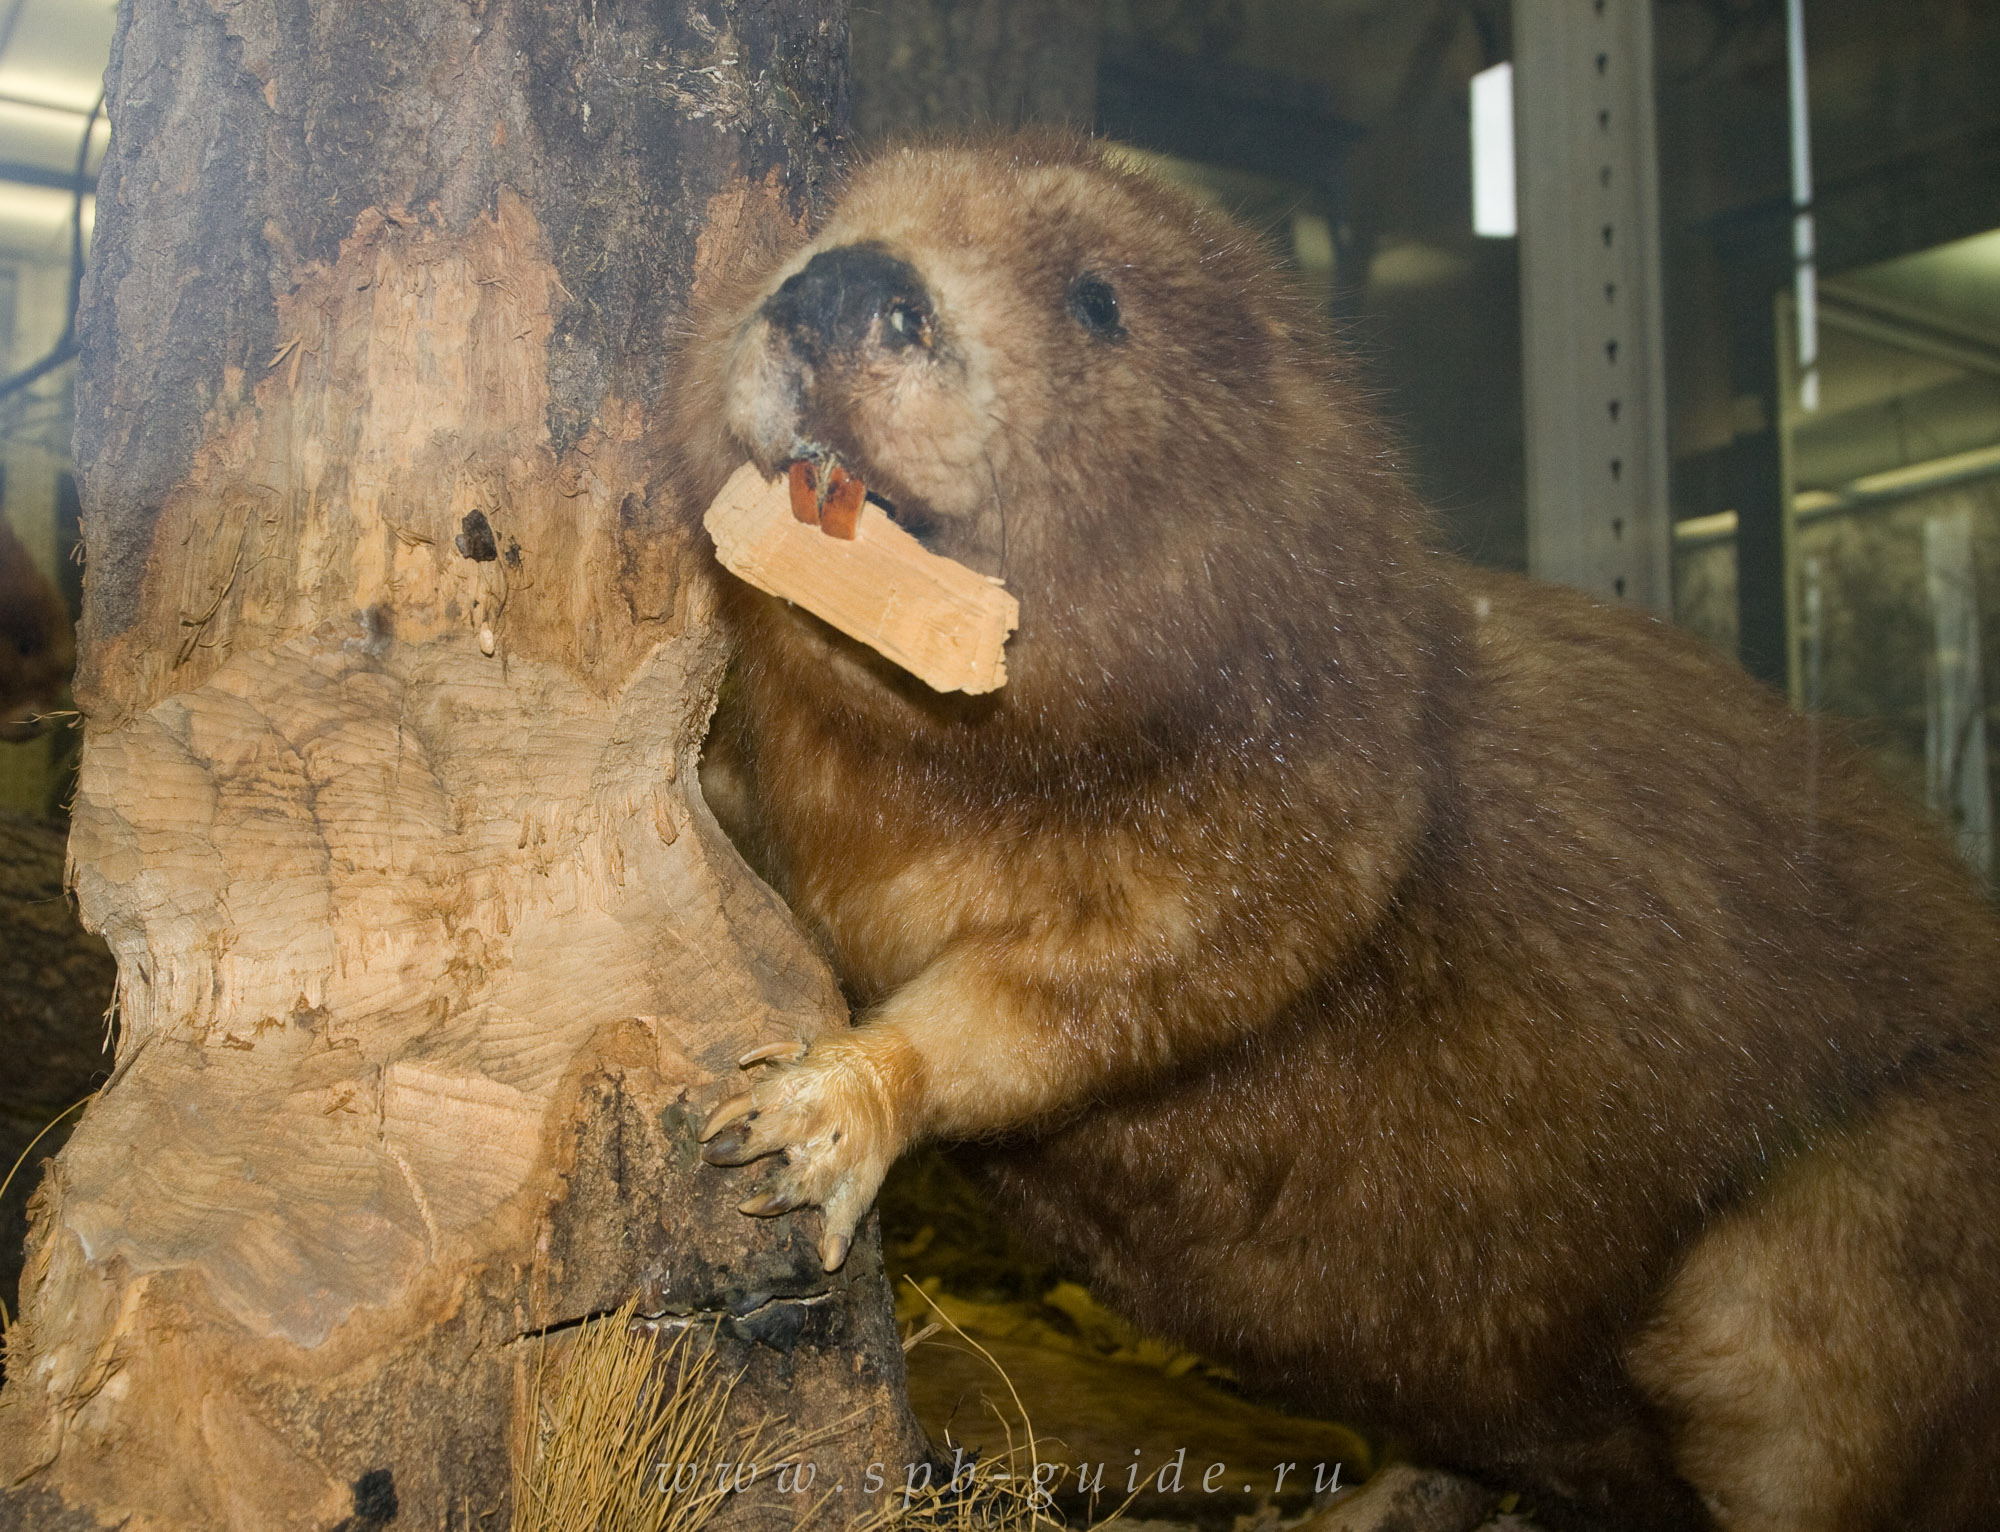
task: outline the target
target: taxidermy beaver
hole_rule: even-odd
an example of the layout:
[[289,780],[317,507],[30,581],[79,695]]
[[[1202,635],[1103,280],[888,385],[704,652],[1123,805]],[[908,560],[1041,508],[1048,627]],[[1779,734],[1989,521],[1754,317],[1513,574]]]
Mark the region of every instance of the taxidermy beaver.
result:
[[768,275],[688,357],[680,403],[682,497],[699,508],[746,457],[774,476],[800,458],[841,461],[934,550],[1004,578],[1022,603],[1003,691],[941,697],[798,610],[720,575],[742,660],[711,751],[746,787],[735,821],[749,851],[824,944],[861,1012],[851,1033],[752,1054],[748,1091],[716,1108],[703,1133],[718,1165],[783,1153],[751,1214],[819,1206],[825,1263],[838,1265],[890,1162],[918,1139],[992,1140],[1001,1206],[1138,1323],[1187,1343],[1294,1401],[1394,1432],[1422,1456],[1626,1527],[1839,1528],[1987,1525],[2000,1503],[2000,924],[1946,846],[1776,699],[1661,622],[1444,557],[1352,380],[1249,234],[1078,141],[1041,138],[891,153],[858,170],[819,235]]

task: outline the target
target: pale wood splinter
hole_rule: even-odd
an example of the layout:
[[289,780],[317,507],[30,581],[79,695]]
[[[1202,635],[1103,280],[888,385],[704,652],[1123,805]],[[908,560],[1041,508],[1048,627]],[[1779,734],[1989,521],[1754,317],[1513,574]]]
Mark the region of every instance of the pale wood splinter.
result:
[[795,603],[878,652],[940,692],[986,693],[1006,684],[1004,645],[1018,624],[1019,603],[997,580],[931,552],[872,503],[862,505],[852,539],[829,536],[796,516],[791,489],[786,479],[768,481],[748,462],[731,477],[704,516],[722,566],[761,591]]

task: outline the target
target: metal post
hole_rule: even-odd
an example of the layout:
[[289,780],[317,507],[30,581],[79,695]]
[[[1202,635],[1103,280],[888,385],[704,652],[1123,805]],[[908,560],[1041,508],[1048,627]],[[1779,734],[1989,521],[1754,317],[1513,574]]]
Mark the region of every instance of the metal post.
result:
[[1529,558],[1531,572],[1614,600],[1671,612],[1670,520],[1661,304],[1660,249],[1650,0],[1517,0],[1514,10]]

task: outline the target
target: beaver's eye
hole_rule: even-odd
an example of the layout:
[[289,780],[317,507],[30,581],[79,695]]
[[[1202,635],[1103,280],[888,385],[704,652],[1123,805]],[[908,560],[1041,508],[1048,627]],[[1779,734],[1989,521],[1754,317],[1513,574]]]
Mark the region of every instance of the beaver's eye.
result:
[[1106,339],[1116,339],[1124,336],[1117,297],[1111,286],[1101,278],[1090,274],[1084,274],[1075,279],[1068,292],[1068,309],[1077,322],[1093,334]]

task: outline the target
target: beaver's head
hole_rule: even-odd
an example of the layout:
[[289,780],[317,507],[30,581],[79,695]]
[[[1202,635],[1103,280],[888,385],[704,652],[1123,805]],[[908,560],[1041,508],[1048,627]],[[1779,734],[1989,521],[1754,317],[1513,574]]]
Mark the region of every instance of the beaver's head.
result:
[[821,232],[771,276],[732,334],[724,395],[728,431],[768,474],[799,457],[838,456],[930,546],[995,572],[1017,573],[1057,518],[1070,554],[1080,525],[1131,507],[1156,482],[1201,496],[1228,495],[1238,475],[1266,475],[1283,436],[1273,397],[1311,387],[1296,368],[1298,314],[1253,238],[1149,177],[1117,168],[1081,140],[1044,138],[986,146],[898,150],[859,170]]
[[1234,706],[1248,666],[1295,682],[1307,662],[1322,668],[1345,640],[1328,635],[1349,595],[1408,567],[1418,516],[1309,306],[1298,299],[1256,235],[1079,137],[1035,136],[891,151],[857,169],[819,233],[763,278],[687,356],[681,381],[689,500],[700,505],[747,456],[772,475],[795,460],[836,458],[933,550],[1004,579],[1022,602],[1002,707],[1067,695],[1084,709],[1156,712]]

